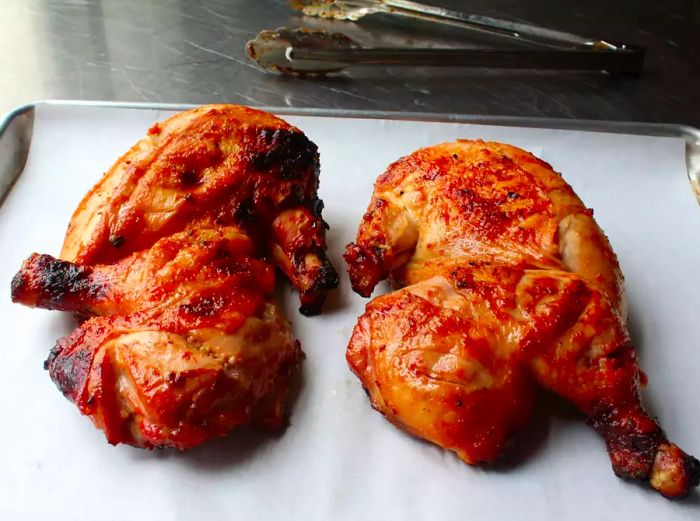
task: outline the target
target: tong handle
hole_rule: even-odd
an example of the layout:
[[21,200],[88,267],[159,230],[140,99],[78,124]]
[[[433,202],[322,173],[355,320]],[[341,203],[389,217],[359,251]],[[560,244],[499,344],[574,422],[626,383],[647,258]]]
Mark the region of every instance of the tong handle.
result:
[[305,60],[323,62],[336,64],[339,68],[352,65],[434,66],[482,67],[512,69],[531,69],[607,71],[611,73],[634,75],[642,73],[644,54],[641,49],[631,48],[619,50],[520,50],[474,49],[406,49],[400,48],[344,49],[322,50],[291,47],[287,56],[293,65],[295,60]]

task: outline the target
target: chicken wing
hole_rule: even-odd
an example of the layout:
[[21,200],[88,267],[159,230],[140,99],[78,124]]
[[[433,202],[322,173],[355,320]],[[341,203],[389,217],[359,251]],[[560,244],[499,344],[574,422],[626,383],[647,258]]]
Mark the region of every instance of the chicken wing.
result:
[[626,325],[626,308],[621,271],[610,243],[569,185],[547,164],[515,146],[478,141],[459,141],[422,149],[394,163],[377,180],[371,202],[359,228],[356,243],[348,245],[345,255],[353,287],[360,295],[369,296],[379,280],[389,278],[398,291],[372,299],[356,325],[347,352],[348,363],[368,391],[373,406],[395,424],[413,434],[453,451],[469,464],[495,460],[509,438],[529,417],[537,384],[568,399],[587,416],[588,423],[604,437],[616,475],[645,481],[667,497],[685,496],[700,480],[700,462],[668,441],[658,424],[645,413],[639,398],[640,372]]
[[325,256],[325,223],[321,217],[322,203],[318,198],[318,155],[315,146],[299,130],[264,112],[231,105],[212,105],[181,113],[151,128],[148,134],[111,168],[81,202],[70,223],[60,259],[36,253],[27,259],[11,284],[13,301],[34,307],[74,312],[83,321],[72,334],[58,341],[45,364],[57,387],[114,442],[148,448],[166,446],[187,449],[248,422],[276,428],[283,424],[289,382],[302,357],[300,345],[292,336],[289,325],[270,297],[275,285],[275,263],[300,291],[302,313],[318,313],[328,289],[337,286],[337,275]]

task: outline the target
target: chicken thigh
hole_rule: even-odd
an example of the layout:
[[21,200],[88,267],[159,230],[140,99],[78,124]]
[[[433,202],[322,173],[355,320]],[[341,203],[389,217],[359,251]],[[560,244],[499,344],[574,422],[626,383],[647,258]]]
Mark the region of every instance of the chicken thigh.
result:
[[170,446],[187,449],[212,437],[224,435],[235,426],[253,422],[274,427],[282,424],[288,381],[301,356],[300,346],[292,337],[288,323],[268,296],[274,288],[274,270],[269,264],[251,256],[253,244],[246,235],[231,227],[214,230],[201,229],[175,234],[156,242],[151,248],[110,265],[81,266],[46,255],[31,255],[13,281],[13,301],[30,306],[76,312],[88,318],[72,334],[58,342],[45,364],[58,388],[105,432],[109,443],[126,443],[143,447]]
[[610,243],[569,185],[547,164],[515,146],[477,141],[459,141],[422,149],[394,163],[377,180],[371,202],[359,228],[356,242],[348,246],[345,254],[354,291],[368,297],[378,282],[389,277],[397,291],[372,299],[356,325],[347,352],[348,363],[368,391],[373,406],[400,428],[452,451],[469,464],[492,461],[500,454],[511,435],[528,420],[538,384],[573,402],[605,440],[616,475],[645,481],[667,497],[685,496],[700,480],[700,462],[668,441],[658,424],[644,412],[639,395],[641,373],[626,326],[626,308],[621,271]]

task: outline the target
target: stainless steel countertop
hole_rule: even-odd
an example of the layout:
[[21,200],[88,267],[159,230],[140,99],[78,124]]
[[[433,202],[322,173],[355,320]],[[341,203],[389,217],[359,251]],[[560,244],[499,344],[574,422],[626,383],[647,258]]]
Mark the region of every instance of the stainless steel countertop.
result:
[[258,105],[576,118],[686,123],[700,127],[700,0],[668,0],[664,2],[581,0],[477,0],[467,1],[431,0],[434,4],[535,23],[582,34],[642,45],[648,47],[647,72],[641,79],[610,77],[602,74],[450,69],[355,69],[340,76],[320,80],[280,77],[262,73],[245,56],[243,44],[261,29],[300,25],[338,29],[369,45],[414,44],[443,46],[468,44],[462,31],[378,16],[365,19],[358,24],[325,22],[293,15],[284,0],[114,0],[5,0],[1,1],[0,61],[4,72],[0,79],[0,110],[7,111],[19,104],[41,99],[74,99],[189,103],[230,102]]

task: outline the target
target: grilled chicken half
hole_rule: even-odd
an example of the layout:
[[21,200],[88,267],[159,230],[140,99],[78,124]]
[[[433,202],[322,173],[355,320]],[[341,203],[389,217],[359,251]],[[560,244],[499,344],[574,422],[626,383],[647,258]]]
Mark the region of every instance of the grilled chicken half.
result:
[[397,291],[372,299],[355,327],[347,352],[347,361],[368,392],[373,406],[400,428],[452,451],[469,464],[492,461],[500,454],[511,435],[529,419],[538,384],[567,399],[586,415],[588,423],[605,438],[614,472],[621,477],[643,480],[667,497],[684,497],[700,480],[700,462],[669,441],[658,424],[642,409],[639,392],[641,374],[626,326],[626,308],[621,271],[608,240],[573,190],[548,164],[519,148],[499,143],[463,140],[422,149],[392,164],[376,181],[374,193],[360,226],[356,242],[347,246],[345,256],[354,290],[367,297],[381,279],[389,278]]
[[45,365],[57,386],[114,443],[124,443],[147,448],[169,446],[185,450],[248,422],[273,428],[283,425],[290,380],[303,355],[286,319],[271,298],[277,265],[300,291],[303,313],[318,313],[326,291],[337,284],[337,277],[325,254],[325,224],[321,217],[322,204],[318,198],[318,155],[315,147],[299,130],[264,112],[228,105],[212,105],[181,113],[151,128],[148,134],[112,167],[82,201],[70,224],[60,259],[36,253],[28,258],[12,282],[12,300],[28,306],[73,312],[83,321],[72,334],[58,341]]

